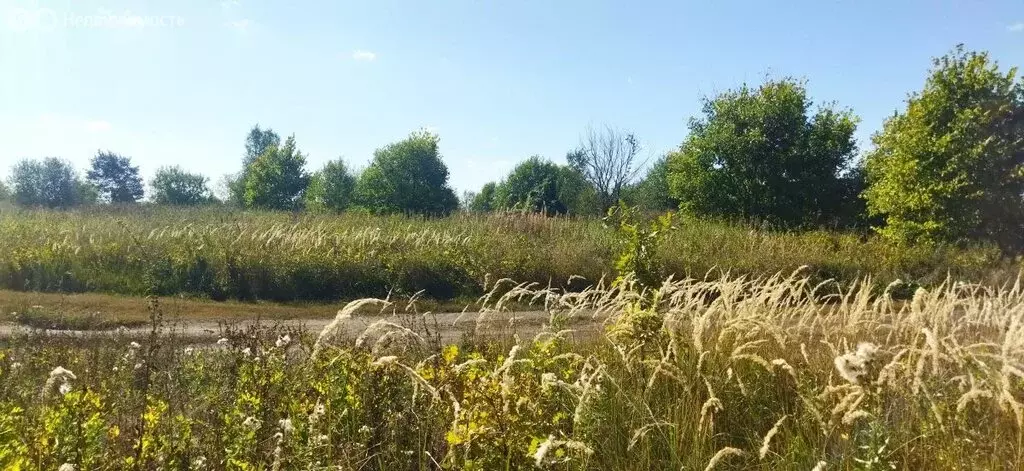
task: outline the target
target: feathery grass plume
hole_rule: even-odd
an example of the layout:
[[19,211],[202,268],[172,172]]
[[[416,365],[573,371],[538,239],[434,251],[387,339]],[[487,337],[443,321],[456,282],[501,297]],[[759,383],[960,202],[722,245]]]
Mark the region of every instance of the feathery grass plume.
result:
[[979,389],[975,387],[962,395],[961,395],[957,402],[956,410],[957,414],[963,413],[970,404],[970,403],[984,399],[992,399],[994,396],[992,392],[988,390]]
[[735,456],[736,457],[742,456],[744,452],[738,448],[730,447],[724,447],[717,452],[709,461],[704,471],[711,471],[721,462],[729,457]]
[[786,374],[790,376],[795,383],[797,380],[795,369],[790,365],[783,358],[779,358],[771,361],[771,363],[773,366],[783,370]]
[[771,440],[780,430],[782,425],[789,415],[783,415],[766,434],[763,438],[761,447],[759,451],[759,459],[763,460],[766,456],[770,449]]
[[842,422],[845,425],[851,425],[859,419],[871,417],[871,414],[866,411],[861,409],[852,410],[843,415]]
[[627,448],[627,451],[633,450],[636,444],[646,436],[648,432],[656,428],[663,427],[676,428],[676,424],[662,421],[657,421],[645,425],[637,429],[634,433]]
[[78,469],[77,468],[74,464],[70,463],[64,463],[58,467],[58,471],[75,471]]
[[350,302],[342,309],[338,311],[334,319],[322,329],[317,339],[314,344],[312,356],[316,357],[318,353],[338,335],[342,328],[345,322],[352,318],[353,314],[363,307],[373,305],[379,305],[383,307],[390,305],[390,301],[372,298],[366,298]]
[[811,471],[823,471],[825,470],[827,466],[827,462],[822,460],[817,462],[817,463]]

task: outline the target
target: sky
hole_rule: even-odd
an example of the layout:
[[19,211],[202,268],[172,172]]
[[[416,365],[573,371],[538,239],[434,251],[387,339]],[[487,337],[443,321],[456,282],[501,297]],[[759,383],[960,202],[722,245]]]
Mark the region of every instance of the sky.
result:
[[700,112],[701,98],[748,83],[755,86],[768,77],[804,77],[814,103],[836,103],[862,117],[856,136],[862,152],[870,148],[870,136],[902,105],[908,93],[921,88],[931,60],[959,44],[988,52],[1004,67],[1024,65],[1024,1],[863,0],[857,1],[789,0],[785,1],[423,0],[299,1],[215,0],[135,1],[113,0],[0,0],[0,178],[20,159],[59,156],[83,170],[100,148],[131,157],[147,181],[161,165],[176,165],[208,176],[214,188],[224,175],[239,170],[247,131],[255,124],[294,136],[312,171],[339,157],[355,168],[366,167],[375,149],[422,128],[438,133],[453,187],[460,193],[501,178],[518,162],[536,154],[560,163],[588,126],[609,126],[635,132],[651,160],[677,148],[686,137],[688,120]]

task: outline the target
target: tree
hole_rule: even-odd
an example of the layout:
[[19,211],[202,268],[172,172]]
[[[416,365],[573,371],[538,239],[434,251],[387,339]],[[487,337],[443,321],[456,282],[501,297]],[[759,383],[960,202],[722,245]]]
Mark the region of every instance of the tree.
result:
[[0,180],[0,201],[6,201],[11,198],[10,189]]
[[245,145],[245,153],[243,154],[242,169],[239,173],[226,176],[224,182],[227,188],[228,200],[240,206],[244,206],[245,183],[247,178],[250,166],[271,147],[280,147],[281,143],[280,136],[270,128],[262,129],[257,123],[247,134]]
[[283,146],[270,146],[249,166],[245,179],[243,201],[245,208],[284,210],[295,210],[302,206],[303,194],[309,183],[310,177],[304,168],[306,161],[305,157],[297,148],[294,136],[289,136]]
[[497,184],[494,182],[488,182],[482,187],[480,191],[469,198],[468,210],[472,212],[490,212],[494,210],[494,200]]
[[558,214],[586,214],[599,211],[597,195],[592,186],[575,170],[566,166],[561,166],[538,156],[533,156],[517,165],[503,181],[495,189],[491,204],[497,209],[516,210],[530,212],[542,212],[549,215]]
[[878,232],[897,243],[957,242],[979,239],[997,242],[1004,250],[1013,251],[1024,249],[1024,122],[1024,82],[1018,81],[1015,67],[1003,73],[987,53],[966,51],[961,44],[948,54],[934,60],[923,90],[908,97],[906,109],[887,120],[882,130],[873,137],[875,148],[866,156],[867,188],[865,196],[870,214],[884,217],[885,225]]
[[95,186],[103,199],[111,203],[135,203],[144,196],[143,183],[137,166],[132,166],[130,158],[107,151],[98,151],[96,155],[91,162],[91,168],[87,174],[87,180]]
[[363,171],[357,182],[355,192],[357,202],[371,212],[377,214],[396,213],[411,213],[435,215],[448,214],[458,208],[458,197],[448,185],[448,171],[439,152],[439,137],[423,130],[411,134],[408,138],[376,150],[370,166]]
[[679,201],[672,197],[669,190],[668,177],[668,165],[666,156],[655,161],[650,167],[645,177],[640,181],[628,187],[623,192],[623,200],[630,204],[639,208],[643,211],[658,212],[679,208]]
[[325,164],[322,170],[315,173],[311,179],[305,195],[307,208],[313,210],[339,212],[349,208],[352,203],[352,194],[355,186],[356,180],[345,164],[343,160],[339,159]]
[[84,185],[70,163],[55,157],[50,157],[42,160],[34,160],[28,159],[20,161],[13,167],[10,182],[12,189],[14,202],[20,205],[53,208],[67,208],[80,204],[83,200],[83,196],[87,196],[88,185]]
[[755,219],[790,227],[832,223],[842,204],[843,175],[848,169],[857,149],[853,136],[858,120],[849,110],[835,110],[833,105],[819,106],[812,116],[808,114],[812,106],[803,81],[784,79],[767,82],[755,90],[746,86],[704,99],[703,117],[691,119],[689,136],[679,150],[668,155],[668,179],[672,197],[680,200],[682,210],[695,214]]
[[207,186],[208,179],[202,175],[186,172],[180,166],[160,167],[151,182],[153,200],[156,204],[179,205],[183,206],[204,204],[212,201],[212,196]]
[[592,184],[601,198],[603,210],[617,203],[623,189],[636,178],[644,163],[637,158],[640,151],[639,141],[633,133],[615,129],[606,125],[601,131],[588,126],[581,140],[578,148],[568,153],[566,157],[569,165],[580,173],[588,181]]

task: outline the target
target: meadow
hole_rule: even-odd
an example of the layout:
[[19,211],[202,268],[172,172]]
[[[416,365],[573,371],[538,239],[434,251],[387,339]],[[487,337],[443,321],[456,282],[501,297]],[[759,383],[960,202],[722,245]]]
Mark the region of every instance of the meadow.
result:
[[[217,207],[182,209],[153,206],[62,211],[0,210],[0,289],[70,293],[93,292],[133,295],[182,295],[217,300],[334,301],[373,297],[421,295],[436,300],[467,300],[483,294],[492,281],[503,278],[578,291],[618,275],[614,265],[624,249],[621,231],[593,218],[552,218],[512,213],[483,215],[462,213],[446,218],[379,216],[355,213],[333,215],[279,212],[240,212]],[[934,285],[950,277],[997,285],[1015,277],[1020,264],[1001,256],[995,247],[912,246],[899,248],[867,233],[826,231],[775,231],[753,225],[678,218],[674,229],[661,236],[651,269],[658,278],[702,278],[722,274],[762,276],[803,267],[815,281],[833,279],[849,283],[870,275],[880,287],[899,279],[908,287],[901,294],[909,296],[916,285]]]
[[[0,465],[4,469],[549,469],[572,470],[641,469],[1020,469],[1024,462],[1024,289],[1019,282],[997,288],[951,281],[916,290],[908,302],[869,281],[818,284],[799,271],[787,276],[668,280],[656,290],[644,290],[630,280],[577,292],[496,282],[479,316],[500,315],[512,301],[530,297],[545,306],[549,326],[539,334],[519,337],[513,324],[501,335],[478,336],[469,331],[462,342],[446,345],[432,335],[430,315],[416,312],[415,302],[398,311],[382,299],[353,301],[338,312],[337,322],[370,305],[395,317],[375,323],[355,338],[338,334],[335,322],[313,335],[266,326],[240,331],[226,328],[217,342],[195,346],[166,329],[159,299],[151,298],[152,333],[134,339],[115,332],[86,340],[29,334],[7,340],[0,349]],[[584,338],[562,327],[578,315],[603,321],[603,334]]]

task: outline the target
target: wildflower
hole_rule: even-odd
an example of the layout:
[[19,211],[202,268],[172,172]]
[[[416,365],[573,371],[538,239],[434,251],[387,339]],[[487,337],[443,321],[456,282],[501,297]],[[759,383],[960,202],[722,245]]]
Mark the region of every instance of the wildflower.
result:
[[261,421],[251,416],[247,416],[241,425],[246,428],[255,431],[259,429],[261,425]]
[[129,348],[132,350],[137,350],[141,348],[141,345],[137,342],[133,341],[129,344]]
[[543,465],[546,456],[554,443],[554,435],[549,435],[547,439],[539,445],[534,455],[535,464],[539,467]]
[[229,345],[229,340],[226,338],[219,338],[221,339],[217,340],[216,344],[220,346],[225,346]]
[[74,464],[70,463],[65,463],[61,465],[60,465],[58,469],[58,471],[75,471],[78,469],[77,468]]
[[311,424],[315,424],[318,423],[325,413],[325,408],[324,404],[318,402],[314,408],[313,412],[309,415],[309,419],[308,419]]
[[78,379],[73,372],[62,367],[58,366],[51,371],[43,389],[44,394],[49,391],[52,391],[55,386],[57,386],[60,393],[65,394],[71,390],[70,381]]
[[10,370],[13,371],[19,370],[23,365],[19,362],[14,362],[10,364]]
[[313,438],[313,443],[316,445],[323,445],[328,443],[329,439],[329,437],[325,434],[319,434]]
[[366,434],[370,433],[371,429],[368,425],[363,425],[363,426],[359,428],[358,432],[361,434]]
[[286,334],[284,335],[279,337],[275,343],[276,347],[281,348],[283,348],[289,345],[291,341],[291,339],[290,335]]
[[859,384],[861,377],[868,375],[868,366],[876,359],[879,348],[874,344],[867,342],[859,343],[855,352],[841,355],[835,358],[834,362],[837,370],[842,377],[852,384]]
[[279,420],[279,426],[284,434],[287,435],[291,433],[295,430],[291,420],[286,418]]
[[391,365],[396,364],[398,359],[397,356],[391,355],[385,356],[380,357],[372,363],[375,366],[387,366]]

